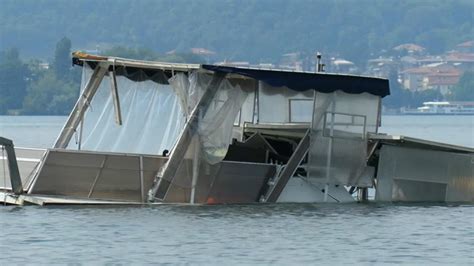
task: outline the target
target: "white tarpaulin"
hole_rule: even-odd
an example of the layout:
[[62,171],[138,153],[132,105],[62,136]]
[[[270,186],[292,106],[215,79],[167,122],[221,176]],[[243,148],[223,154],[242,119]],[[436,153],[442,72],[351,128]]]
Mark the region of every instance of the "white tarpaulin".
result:
[[[85,114],[82,130],[79,126],[75,137],[71,141],[68,148],[77,150],[77,143],[82,133],[81,149],[93,151],[152,154],[160,154],[166,149],[171,151],[184,125],[185,117],[181,109],[178,98],[170,85],[160,84],[150,80],[142,81],[133,81],[123,76],[117,76],[117,84],[122,120],[122,125],[116,124],[114,109],[113,97],[111,91],[110,76],[105,76]],[[83,81],[81,86],[83,89],[92,72],[88,66],[84,65]],[[139,72],[134,75],[146,75]]]
[[[246,100],[250,92],[245,91],[238,85],[233,86],[229,80],[224,79],[206,112],[204,116],[200,118],[198,125],[198,134],[202,152],[202,156],[208,163],[213,164],[220,162],[225,157],[228,147],[231,142],[232,130],[235,119],[242,105]],[[191,72],[188,77],[184,73],[179,73],[169,80],[170,83],[180,97],[180,101],[182,108],[185,106],[187,117],[191,113],[200,98],[210,83],[212,76],[206,74],[195,72]]]

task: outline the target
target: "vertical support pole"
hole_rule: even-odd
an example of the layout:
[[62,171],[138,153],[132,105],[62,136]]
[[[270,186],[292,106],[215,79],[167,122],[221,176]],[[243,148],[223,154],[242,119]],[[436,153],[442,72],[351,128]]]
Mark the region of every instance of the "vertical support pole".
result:
[[361,202],[367,202],[368,200],[368,188],[358,188],[358,200]]
[[378,133],[378,128],[382,126],[382,101],[381,97],[378,97],[378,101],[377,118],[377,124],[375,129],[375,133]]
[[119,125],[122,125],[122,120],[120,103],[118,90],[117,85],[115,67],[115,58],[113,61],[113,67],[112,71],[109,72],[111,88],[113,102],[114,106],[115,116],[116,123]]
[[169,159],[164,167],[162,172],[155,177],[154,183],[148,194],[148,200],[152,202],[156,199],[160,200],[164,200],[174,177],[183,158],[193,137],[197,132],[199,122],[199,118],[205,114],[218,90],[221,83],[224,80],[226,73],[215,72],[211,81],[203,95],[193,110],[181,133],[180,137],[178,139],[174,149],[170,154]]
[[139,156],[139,174],[140,182],[141,200],[143,202],[145,202],[146,198],[145,196],[144,183],[144,177],[143,156]]
[[326,180],[324,192],[324,202],[327,202],[329,186],[330,172],[332,160],[333,142],[334,127],[335,117],[335,95],[334,91],[332,96],[331,117],[331,124],[329,137],[328,149],[326,165]]
[[81,118],[80,127],[79,137],[78,144],[78,150],[81,150],[82,142],[83,131],[84,123],[84,117]]
[[258,81],[258,84],[256,92],[256,113],[257,119],[256,124],[259,124],[260,122],[260,110],[261,112],[260,105],[260,92],[262,88],[262,81]]
[[[254,85],[254,97],[253,101],[252,118],[252,124],[255,124],[256,117],[257,103],[258,98],[259,82],[258,80],[254,80],[255,84]],[[245,120],[243,124],[244,126],[245,124]]]
[[75,105],[73,110],[67,120],[58,138],[55,143],[54,148],[66,148],[76,129],[82,119],[83,116],[103,79],[108,69],[109,63],[107,62],[100,62],[96,67],[82,94],[79,98]]
[[195,198],[196,186],[199,175],[199,164],[200,144],[198,140],[196,138],[194,145],[193,167],[192,180],[191,188],[190,203],[193,204],[195,203]]

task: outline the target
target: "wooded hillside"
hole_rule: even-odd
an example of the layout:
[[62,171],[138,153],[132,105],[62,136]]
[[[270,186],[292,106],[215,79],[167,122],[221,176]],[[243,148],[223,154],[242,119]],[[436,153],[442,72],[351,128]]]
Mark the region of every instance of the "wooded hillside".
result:
[[95,49],[99,46],[120,45],[131,47],[145,47],[161,53],[172,50],[185,52],[194,46],[216,51],[218,59],[243,60],[254,62],[276,62],[282,54],[296,51],[307,52],[321,51],[327,53],[337,53],[342,57],[357,62],[361,62],[401,43],[415,43],[426,47],[430,53],[440,53],[463,41],[472,39],[474,35],[473,24],[474,1],[467,0],[445,1],[423,0],[412,1],[404,0],[338,0],[334,1],[320,0],[214,0],[196,1],[174,0],[89,0],[73,1],[51,0],[2,0],[0,11],[0,51],[16,46],[23,56],[48,58],[58,40],[65,36],[71,39],[74,49]]

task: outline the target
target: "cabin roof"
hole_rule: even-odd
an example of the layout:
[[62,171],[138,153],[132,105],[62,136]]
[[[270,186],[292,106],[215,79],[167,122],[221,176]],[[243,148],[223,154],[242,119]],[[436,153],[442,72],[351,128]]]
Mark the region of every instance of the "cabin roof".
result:
[[113,57],[91,55],[80,52],[73,52],[73,64],[82,66],[86,63],[93,68],[100,62],[109,62],[111,70],[115,69],[118,75],[124,75],[133,80],[139,81],[144,78],[142,74],[138,80],[136,73],[140,71],[145,74],[145,78],[163,83],[176,72],[187,72],[195,70],[226,73],[231,74],[235,77],[239,78],[250,78],[264,82],[274,87],[286,87],[292,90],[299,91],[303,91],[312,89],[320,92],[327,93],[333,92],[339,90],[352,94],[369,93],[377,96],[384,97],[390,94],[388,79],[342,74],[303,72],[271,69],[251,68],[235,67],[204,64],[189,64],[148,61],[137,60]]

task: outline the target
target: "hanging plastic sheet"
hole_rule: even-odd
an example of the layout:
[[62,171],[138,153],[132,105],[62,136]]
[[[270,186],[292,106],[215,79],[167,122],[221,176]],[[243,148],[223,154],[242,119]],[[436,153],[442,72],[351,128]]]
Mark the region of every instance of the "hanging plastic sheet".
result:
[[239,112],[234,122],[234,126],[244,126],[245,122],[252,123],[255,121],[255,111],[256,103],[255,98],[256,94],[255,92],[258,85],[258,81],[251,79],[230,79],[231,84],[234,86],[240,86],[240,88],[244,88],[248,95],[243,103]]
[[[181,162],[175,175],[166,201],[189,201],[194,202],[205,201],[207,193],[209,193],[220,166],[219,162],[221,162],[227,153],[228,147],[232,140],[232,131],[235,119],[242,105],[246,100],[249,94],[250,90],[244,90],[238,85],[233,85],[229,80],[225,79],[218,85],[218,89],[207,109],[201,112],[197,126],[196,134],[193,135],[191,141],[186,149],[185,155]],[[173,78],[169,80],[174,89],[183,98],[179,101],[183,104],[187,104],[187,113],[190,114],[210,84],[212,77],[211,75],[196,72],[192,72],[187,76],[184,74],[178,74]]]
[[[232,130],[234,122],[243,104],[247,99],[251,90],[249,89],[243,90],[238,84],[232,85],[230,81],[225,79],[220,85],[218,90],[204,116],[200,118],[198,130],[199,141],[202,149],[202,156],[208,163],[213,164],[220,162],[225,157],[228,147],[231,142]],[[178,73],[169,81],[176,93],[180,98],[180,102],[182,106],[187,105],[186,112],[188,116],[194,108],[211,81],[212,76],[206,74],[195,72],[191,72],[188,77],[182,73]]]
[[359,94],[349,94],[339,91],[328,94],[317,92],[315,98],[314,109],[309,156],[309,176],[318,182],[330,184],[349,185],[359,185],[359,180],[366,166],[367,148],[366,132],[375,132],[377,127],[377,122],[379,101],[379,97],[367,93]]
[[[160,154],[166,149],[171,151],[184,124],[185,116],[180,106],[180,100],[170,85],[157,83],[153,81],[138,77],[136,79],[145,81],[133,81],[123,76],[117,76],[117,86],[122,118],[122,125],[117,124],[114,117],[115,113],[109,75],[105,77],[92,100],[83,120],[82,128],[78,128],[76,141],[81,143],[81,150],[150,154]],[[82,89],[93,71],[87,66],[84,66],[83,82]],[[77,144],[73,139],[67,148],[78,149]],[[137,71],[134,76],[146,74]]]

